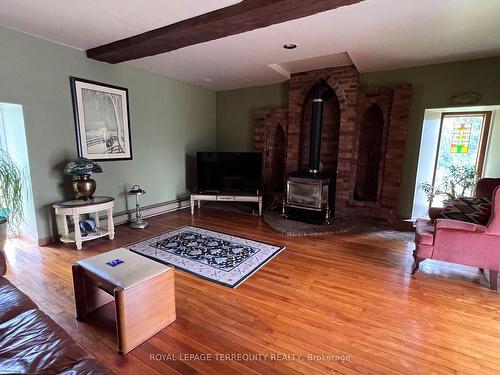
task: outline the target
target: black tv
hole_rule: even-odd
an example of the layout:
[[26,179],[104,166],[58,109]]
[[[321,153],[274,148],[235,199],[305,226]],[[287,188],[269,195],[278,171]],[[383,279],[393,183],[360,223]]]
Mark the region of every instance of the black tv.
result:
[[216,194],[225,193],[250,193],[254,194],[261,189],[262,173],[262,157],[261,153],[255,152],[197,152],[197,179],[198,191],[201,193],[212,193]]

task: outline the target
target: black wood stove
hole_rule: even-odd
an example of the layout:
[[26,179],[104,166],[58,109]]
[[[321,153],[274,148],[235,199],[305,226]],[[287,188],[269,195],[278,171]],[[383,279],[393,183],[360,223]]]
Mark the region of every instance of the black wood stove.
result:
[[286,198],[283,209],[284,213],[287,218],[316,224],[322,224],[329,223],[331,214],[335,210],[330,201],[329,192],[329,187],[330,183],[334,183],[327,177],[320,174],[320,156],[321,138],[323,119],[323,108],[324,102],[329,100],[334,97],[335,93],[326,81],[322,80],[312,88],[312,111],[309,154],[308,170],[293,172],[288,176],[286,190]]

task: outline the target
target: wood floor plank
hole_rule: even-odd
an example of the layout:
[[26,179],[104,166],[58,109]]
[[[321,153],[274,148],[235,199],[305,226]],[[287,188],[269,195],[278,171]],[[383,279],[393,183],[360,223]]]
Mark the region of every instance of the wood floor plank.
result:
[[[207,210],[192,216],[185,210],[150,218],[150,226],[142,231],[134,231],[125,226],[117,226],[115,240],[100,239],[85,243],[82,251],[60,244],[38,248],[20,240],[9,241],[7,249],[9,268],[7,277],[34,300],[38,305],[68,332],[92,355],[120,374],[428,374],[500,374],[500,294],[487,289],[488,279],[475,268],[430,261],[424,262],[417,276],[411,276],[413,243],[356,233],[314,237],[286,237],[274,232],[258,217]],[[176,269],[177,321],[123,357],[116,354],[113,306],[108,305],[93,314],[91,323],[75,321],[71,266],[75,261],[154,236],[183,225],[193,225],[287,247],[237,289],[230,289]],[[237,354],[269,356],[258,361],[229,359]],[[320,356],[330,354],[345,355],[348,360],[333,360]],[[215,355],[227,354],[228,360],[214,360]],[[151,355],[174,355],[153,361]],[[204,361],[198,359],[209,354],[213,357]]]

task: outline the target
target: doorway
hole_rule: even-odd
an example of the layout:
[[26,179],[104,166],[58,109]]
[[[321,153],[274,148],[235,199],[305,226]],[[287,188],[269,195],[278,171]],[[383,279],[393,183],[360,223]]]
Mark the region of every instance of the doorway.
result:
[[23,221],[20,226],[15,232],[11,231],[8,236],[16,236],[20,235],[35,242],[38,238],[31,183],[31,176],[30,172],[23,111],[22,105],[9,103],[0,103],[0,149],[6,152],[21,172],[23,181],[22,196]]

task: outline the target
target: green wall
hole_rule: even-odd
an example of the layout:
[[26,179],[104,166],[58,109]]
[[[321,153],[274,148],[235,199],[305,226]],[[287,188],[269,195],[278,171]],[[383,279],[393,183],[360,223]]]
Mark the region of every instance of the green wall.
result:
[[0,62],[0,102],[18,103],[23,105],[33,191],[39,237],[45,237],[52,233],[55,226],[50,206],[53,202],[71,197],[70,180],[63,176],[62,169],[66,162],[77,157],[76,141],[69,81],[70,75],[125,87],[129,89],[129,99],[133,157],[133,161],[115,161],[101,162],[104,173],[94,175],[97,185],[97,195],[113,195],[116,199],[115,212],[122,211],[132,207],[132,200],[128,200],[125,193],[132,184],[140,184],[148,193],[141,199],[144,205],[159,203],[175,199],[186,194],[186,166],[192,164],[190,157],[199,149],[214,150],[216,145],[216,94],[166,77],[146,72],[126,64],[112,65],[87,59],[84,52],[49,42],[24,34],[0,28],[0,48],[2,55]]
[[288,107],[288,83],[248,88],[224,91],[217,92],[217,151],[245,151],[253,149],[254,127],[254,120],[253,115],[254,111],[258,109]]
[[[396,70],[361,74],[360,79],[361,84],[365,86],[380,86],[405,83],[411,83],[413,88],[409,123],[409,127],[399,201],[398,216],[405,218],[411,216],[412,203],[420,140],[425,108],[439,108],[448,106],[448,99],[457,93],[469,91],[475,91],[482,94],[481,105],[489,105],[500,104],[500,57],[490,58]],[[253,132],[252,113],[253,109],[286,106],[286,84],[275,85],[220,92],[217,93],[217,145],[224,149],[252,150],[253,145]],[[271,93],[277,92],[281,95],[271,95],[272,101],[265,102],[266,97]],[[493,135],[498,133],[496,129]]]
[[451,63],[432,65],[414,68],[364,74],[361,75],[361,85],[372,86],[405,83],[411,83],[413,87],[408,133],[404,163],[404,168],[400,192],[398,214],[403,217],[411,216],[412,203],[418,156],[420,145],[420,139],[425,109],[447,107],[449,98],[457,93],[469,91],[479,92],[482,96],[479,105],[491,105],[500,104],[500,58],[482,59]]

